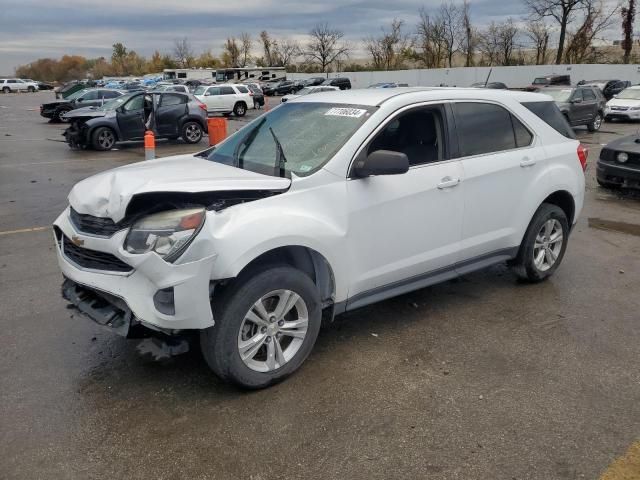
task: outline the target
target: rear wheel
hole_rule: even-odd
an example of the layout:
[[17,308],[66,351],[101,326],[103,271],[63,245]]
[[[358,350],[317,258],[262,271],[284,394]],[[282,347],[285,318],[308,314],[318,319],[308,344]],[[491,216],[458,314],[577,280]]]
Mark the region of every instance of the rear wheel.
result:
[[599,111],[592,121],[592,122],[587,125],[587,127],[590,132],[594,132],[599,130],[602,124],[603,119],[602,115]]
[[201,349],[210,368],[220,377],[245,388],[263,388],[282,380],[299,368],[309,354],[315,343],[321,324],[321,305],[319,293],[314,283],[305,273],[288,266],[274,266],[240,278],[212,303],[212,307],[216,324],[201,332]]
[[531,282],[539,282],[551,276],[561,263],[566,249],[569,232],[569,225],[568,220],[563,210],[555,205],[544,203],[539,207],[529,225],[524,237],[517,257],[512,265],[515,272],[521,279]]
[[245,103],[243,102],[238,102],[234,107],[233,113],[237,116],[242,117],[246,114],[247,107]]
[[3,87],[2,91],[6,94],[11,92],[10,88],[8,87]]
[[29,86],[28,88],[28,92],[33,93],[35,92],[35,88],[33,86]]
[[98,127],[92,134],[92,145],[95,150],[102,151],[107,151],[112,149],[116,142],[116,137],[114,131],[107,127]]
[[194,144],[200,142],[203,136],[203,130],[199,123],[193,121],[189,121],[184,124],[182,128],[182,137],[185,142],[189,144]]

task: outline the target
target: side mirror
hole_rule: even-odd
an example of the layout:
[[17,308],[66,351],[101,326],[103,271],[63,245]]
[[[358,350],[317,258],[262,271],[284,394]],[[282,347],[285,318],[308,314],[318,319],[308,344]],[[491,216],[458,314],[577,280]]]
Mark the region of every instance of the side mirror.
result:
[[399,152],[384,150],[377,150],[367,156],[361,155],[356,161],[353,172],[356,177],[362,178],[377,175],[388,175],[403,174],[407,172],[409,168],[409,161],[406,154]]

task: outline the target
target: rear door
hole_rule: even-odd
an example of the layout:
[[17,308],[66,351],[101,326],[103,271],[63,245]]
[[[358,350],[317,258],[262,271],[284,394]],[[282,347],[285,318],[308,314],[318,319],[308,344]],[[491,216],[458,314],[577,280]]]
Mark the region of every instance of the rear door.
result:
[[535,180],[541,173],[545,157],[543,147],[537,142],[532,130],[520,119],[502,105],[477,101],[464,101],[452,103],[454,114],[461,161],[464,172],[464,216],[462,230],[461,264],[458,271],[462,274],[471,265],[483,259],[512,256],[514,247],[520,244],[523,211],[528,205],[528,196],[533,185],[540,185]]
[[220,88],[221,110],[227,112],[232,112],[236,102],[238,96],[235,91],[231,86],[221,86]]
[[142,138],[144,136],[145,126],[145,94],[140,94],[135,96],[122,106],[120,110],[117,114],[117,120],[122,136],[122,140],[126,140]]
[[598,112],[599,108],[599,101],[592,88],[583,88],[582,91],[583,97],[584,119],[589,122],[593,120]]
[[187,102],[188,98],[186,95],[177,93],[162,93],[160,96],[159,105],[156,111],[156,127],[160,136],[179,136],[179,124],[180,120],[187,112]]

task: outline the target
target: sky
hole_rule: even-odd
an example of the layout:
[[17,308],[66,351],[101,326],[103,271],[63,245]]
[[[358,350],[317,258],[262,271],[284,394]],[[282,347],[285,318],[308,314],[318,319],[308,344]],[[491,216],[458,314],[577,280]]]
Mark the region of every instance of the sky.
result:
[[[388,25],[394,18],[403,19],[412,30],[417,22],[420,9],[424,7],[427,12],[437,10],[442,0],[331,0],[309,1],[287,0],[55,0],[0,0],[0,73],[11,74],[16,66],[44,57],[57,58],[65,54],[76,54],[88,57],[110,57],[113,43],[119,42],[147,57],[155,50],[171,53],[175,39],[188,37],[197,54],[208,48],[218,55],[227,36],[237,36],[245,30],[255,38],[262,29],[277,37],[286,37],[305,42],[309,31],[317,22],[327,22],[333,27],[343,31],[346,39],[356,46],[367,36],[379,34],[381,25]],[[512,16],[518,20],[523,18],[525,10],[522,0],[470,0],[473,23],[480,26]]]

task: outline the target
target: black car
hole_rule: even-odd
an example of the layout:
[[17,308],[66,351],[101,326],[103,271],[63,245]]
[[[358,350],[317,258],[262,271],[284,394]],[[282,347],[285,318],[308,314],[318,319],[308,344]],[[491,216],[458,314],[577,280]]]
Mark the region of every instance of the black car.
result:
[[594,86],[599,88],[602,92],[605,98],[609,100],[619,93],[623,90],[631,86],[631,81],[613,80],[583,80],[579,82],[578,81],[578,85],[585,86]]
[[606,100],[601,92],[597,87],[585,86],[577,86],[579,87],[555,88],[545,88],[542,93],[546,94],[552,97],[571,126],[587,125],[589,131],[598,131],[604,118],[604,112],[606,104]]
[[340,88],[340,90],[344,90],[351,89],[351,83],[349,79],[345,77],[337,77],[335,78],[327,79],[323,81],[322,85],[334,86]]
[[525,90],[530,91],[537,91],[541,89],[541,88],[557,86],[570,86],[571,82],[570,75],[548,75],[546,76],[538,77],[534,79],[532,83],[529,87],[525,88]]
[[117,141],[142,140],[146,130],[152,130],[157,138],[175,139],[182,137],[185,142],[190,144],[199,142],[207,130],[207,116],[206,105],[196,99],[193,95],[176,92],[133,92],[121,96],[106,103],[101,107],[88,107],[74,110],[66,115],[71,125],[64,132],[65,139],[72,148],[82,148],[91,147],[97,150],[111,150]]
[[254,108],[259,109],[265,105],[265,99],[263,91],[260,88],[258,84],[254,83],[245,84],[250,91],[252,95],[254,104]]
[[277,85],[274,90],[274,95],[285,95],[295,93],[298,89],[296,83],[292,81],[284,80]]
[[499,89],[506,89],[508,88],[505,83],[499,82],[489,82],[485,84],[485,82],[477,82],[473,84],[469,87],[476,88]]
[[304,87],[313,86],[318,86],[322,84],[326,79],[325,77],[311,77],[311,78],[304,80]]
[[63,115],[72,110],[83,107],[94,106],[99,106],[112,99],[121,96],[124,92],[110,89],[82,89],[72,94],[63,100],[58,100],[40,105],[40,115],[53,121],[64,121]]
[[612,141],[602,148],[597,164],[596,178],[599,184],[604,187],[623,187],[640,189],[640,135],[635,134]]

